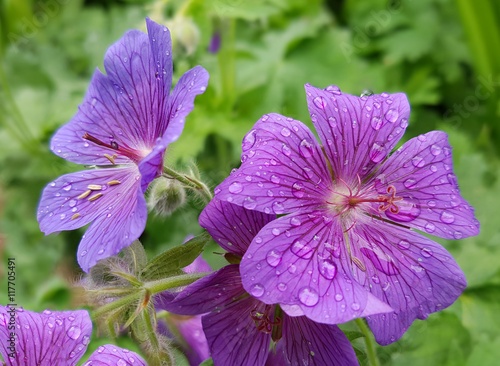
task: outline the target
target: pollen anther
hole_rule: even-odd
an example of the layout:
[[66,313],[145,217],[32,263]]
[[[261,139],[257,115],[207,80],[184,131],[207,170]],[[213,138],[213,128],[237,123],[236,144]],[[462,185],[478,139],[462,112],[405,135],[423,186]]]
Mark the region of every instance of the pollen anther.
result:
[[110,186],[114,185],[121,184],[121,182],[117,180],[113,180],[109,182],[106,184]]
[[91,191],[92,192],[91,190],[88,190],[78,196],[77,199],[83,199],[90,195]]
[[102,193],[98,193],[93,196],[88,198],[88,201],[94,201],[101,197],[102,195]]
[[102,186],[100,185],[91,184],[86,187],[90,190],[101,190],[102,188]]
[[71,218],[71,220],[73,220],[81,216],[80,215],[79,213],[75,213]]
[[113,156],[107,155],[109,154],[104,154],[104,158],[105,156],[113,165],[117,164],[115,162],[115,160],[117,156],[116,154],[113,154]]
[[363,263],[360,259],[354,256],[352,256],[351,259],[352,261],[361,271],[366,272],[366,268],[364,264]]

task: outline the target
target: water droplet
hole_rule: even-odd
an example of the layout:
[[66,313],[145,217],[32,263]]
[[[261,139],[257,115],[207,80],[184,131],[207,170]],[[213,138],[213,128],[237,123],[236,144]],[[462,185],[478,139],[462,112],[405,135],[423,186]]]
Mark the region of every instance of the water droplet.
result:
[[382,127],[383,123],[383,121],[379,116],[378,118],[377,116],[372,118],[371,123],[372,128],[378,131]]
[[246,197],[243,202],[244,209],[245,208],[250,210],[255,209],[256,205],[257,207],[257,202],[253,199],[250,197]]
[[299,148],[299,152],[302,157],[306,158],[310,158],[313,154],[314,153],[313,146],[307,139],[303,139],[300,144]]
[[277,184],[281,183],[280,182],[280,178],[278,176],[274,175],[272,175],[271,178],[271,182]]
[[454,233],[454,238],[457,239],[457,240],[462,238],[463,236],[462,232],[458,231],[457,231],[455,232]]
[[375,142],[372,146],[370,151],[369,154],[370,159],[375,163],[377,163],[383,160],[387,154],[387,151],[383,144],[379,142]]
[[427,139],[428,138],[424,135],[422,134],[418,136],[417,139],[422,142],[425,142]]
[[283,144],[282,147],[282,151],[284,155],[289,156],[291,155],[291,149],[285,144]]
[[435,144],[433,144],[432,146],[431,144],[430,150],[432,155],[436,156],[440,154],[442,150],[441,147]]
[[330,85],[325,88],[325,90],[331,93],[336,95],[340,95],[341,93],[341,91],[339,87],[334,85]]
[[267,253],[266,258],[267,263],[271,266],[274,267],[278,266],[281,262],[282,258],[282,254],[280,252],[273,249],[274,250],[271,250]]
[[410,248],[410,244],[409,242],[405,240],[401,240],[398,244],[398,247],[403,250],[406,250]]
[[283,204],[275,201],[272,206],[272,208],[275,214],[283,214],[285,210]]
[[418,156],[416,156],[412,158],[412,163],[414,167],[420,168],[424,166],[425,164],[425,162],[423,158]]
[[296,227],[300,226],[301,224],[301,223],[300,219],[296,217],[292,217],[290,220],[290,222],[291,226]]
[[431,165],[430,168],[430,169],[432,172],[436,172],[438,170],[436,166],[435,165]]
[[339,302],[343,300],[343,295],[341,294],[336,294],[335,296],[335,300]]
[[319,297],[318,293],[314,290],[308,287],[303,287],[299,292],[299,301],[306,306],[310,307],[316,305],[319,301]]
[[388,121],[392,123],[396,122],[399,116],[399,114],[397,110],[391,108],[386,112],[385,117]]
[[404,118],[402,119],[401,120],[400,126],[403,128],[406,128],[408,125],[408,120]]
[[72,207],[76,206],[77,202],[77,201],[73,199],[69,201],[68,205],[71,207]]
[[261,244],[263,240],[262,237],[258,236],[256,237],[254,238],[256,239],[254,239],[257,244]]
[[337,267],[331,260],[327,259],[325,259],[320,263],[319,268],[321,274],[327,279],[332,280],[335,276],[337,273]]
[[444,211],[443,212],[440,217],[440,219],[443,223],[450,224],[454,222],[455,220],[455,219],[454,215],[448,212]]
[[314,99],[313,101],[317,108],[324,109],[326,105],[325,99],[323,97],[319,96],[315,98]]
[[250,292],[251,295],[257,298],[261,297],[264,293],[265,290],[263,285],[259,284],[254,284],[251,289]]
[[67,336],[72,339],[75,340],[79,337],[81,333],[81,329],[79,327],[75,326],[71,326],[68,330],[67,332]]
[[85,256],[88,252],[85,250],[81,252],[80,255],[81,256],[83,256],[81,257]]
[[275,237],[276,236],[280,235],[280,230],[278,228],[274,228],[272,229],[272,233]]
[[60,219],[62,220],[65,219],[66,215],[66,213],[65,215],[64,213],[60,215]]
[[234,194],[242,192],[243,188],[242,184],[238,182],[233,182],[229,187],[229,192]]
[[351,307],[354,311],[358,311],[360,309],[360,305],[357,303],[353,303],[351,306]]
[[313,254],[313,251],[310,245],[304,241],[300,239],[298,239],[293,242],[291,249],[292,253],[293,253],[299,257],[307,259],[311,258]]
[[436,228],[434,224],[429,222],[429,223],[426,224],[425,227],[426,232],[431,233],[433,233],[434,232]]
[[119,359],[117,362],[117,366],[126,366],[127,364],[123,359]]
[[416,179],[412,178],[408,178],[405,182],[404,180],[404,185],[407,189],[411,189],[411,188],[415,187],[416,183],[417,183]]
[[279,283],[277,287],[278,289],[279,290],[283,292],[284,291],[287,289],[287,285],[284,283]]
[[304,188],[301,182],[295,182],[292,187],[292,193],[296,198],[300,198],[304,197],[305,192],[304,194],[303,188]]
[[[247,133],[243,139],[242,144],[242,150],[245,151],[246,151],[253,147],[256,141],[256,138],[257,130],[253,129]],[[262,118],[263,120],[265,119],[263,118]]]
[[421,251],[422,256],[426,258],[430,258],[431,257],[433,253],[431,249],[425,248],[424,247]]
[[68,183],[61,188],[66,191],[67,191],[71,190],[72,186],[71,183]]

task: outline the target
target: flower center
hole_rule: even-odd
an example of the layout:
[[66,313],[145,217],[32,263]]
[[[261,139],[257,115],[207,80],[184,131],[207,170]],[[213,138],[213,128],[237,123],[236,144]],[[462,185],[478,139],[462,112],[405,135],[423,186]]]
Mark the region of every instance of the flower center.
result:
[[82,137],[84,139],[92,142],[100,146],[113,150],[113,155],[105,154],[104,155],[114,166],[115,160],[118,155],[126,156],[137,164],[146,156],[148,152],[146,152],[130,148],[130,147],[122,143],[118,144],[114,139],[110,139],[110,143],[106,143],[93,136],[86,132]]
[[274,305],[266,305],[263,311],[260,311],[256,308],[250,311],[250,316],[254,321],[258,330],[264,333],[268,334],[272,332],[274,326],[280,326],[282,322],[281,317],[276,317],[274,321],[274,316],[274,310],[273,312]]
[[[402,201],[403,197],[396,196],[396,189],[393,185],[389,185],[386,190],[387,194],[379,194],[375,190],[374,184],[368,187],[363,187],[359,175],[357,187],[352,187],[340,178],[337,178],[337,183],[331,192],[331,196],[327,203],[331,205],[333,210],[334,215],[340,217],[346,227],[350,225],[346,231],[353,227],[356,222],[358,210],[371,216],[376,215],[380,217],[380,213],[388,210],[394,214],[398,214],[400,210],[396,202]],[[371,203],[380,203],[376,209]]]

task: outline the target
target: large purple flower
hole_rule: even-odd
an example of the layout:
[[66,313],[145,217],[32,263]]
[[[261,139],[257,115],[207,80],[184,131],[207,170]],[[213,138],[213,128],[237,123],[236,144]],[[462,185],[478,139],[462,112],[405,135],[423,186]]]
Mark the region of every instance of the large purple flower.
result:
[[433,131],[410,140],[389,156],[408,126],[410,108],[405,94],[386,94],[358,97],[341,93],[338,87],[329,86],[325,90],[306,85],[307,100],[311,118],[321,141],[321,146],[311,131],[301,122],[276,114],[264,115],[243,140],[242,166],[215,189],[217,198],[254,210],[285,215],[266,225],[253,240],[241,263],[242,278],[245,289],[267,304],[279,303],[299,306],[307,317],[319,322],[333,324],[376,313],[371,304],[371,295],[387,304],[378,315],[367,316],[368,321],[379,343],[388,344],[399,338],[416,318],[423,318],[452,304],[466,286],[464,275],[450,254],[439,244],[417,233],[410,228],[449,239],[458,239],[479,233],[479,222],[474,219],[473,210],[459,194],[456,178],[452,171],[451,149],[443,132]]
[[98,260],[114,255],[137,239],[144,230],[147,214],[144,192],[152,180],[162,173],[164,153],[167,146],[178,138],[183,129],[185,118],[193,108],[195,96],[204,92],[208,82],[208,73],[202,67],[198,66],[186,72],[177,83],[171,95],[172,69],[171,43],[169,29],[146,18],[148,34],[135,30],[128,31],[120,40],[109,48],[104,59],[105,75],[99,70],[95,71],[85,98],[79,110],[69,123],[59,129],[52,139],[51,148],[54,153],[65,159],[79,164],[96,165],[105,169],[96,169],[64,175],[49,184],[43,192],[38,211],[38,219],[41,230],[47,234],[63,230],[72,230],[91,223],[79,246],[77,260],[86,273]]
[[[92,330],[92,324],[88,312],[84,310],[55,312],[48,310],[38,313],[25,310],[19,308],[12,311],[10,307],[0,306],[0,352],[7,366],[35,365],[66,366],[75,366],[86,351],[89,343]],[[98,348],[83,366],[117,365],[126,366],[147,366],[146,362],[134,352],[111,345],[106,345]]]
[[[203,328],[208,341],[214,364],[224,366],[250,366],[270,364],[278,360],[285,365],[358,365],[355,354],[347,338],[337,326],[317,323],[304,316],[293,317],[283,313],[277,305],[268,305],[249,295],[242,286],[238,264],[231,264],[218,271],[191,284],[172,301],[167,294],[161,306],[169,311],[186,315],[191,315],[208,313],[202,317]],[[219,245],[233,255],[234,258],[243,256],[249,244],[262,227],[275,218],[275,216],[253,211],[215,199],[205,208],[200,217],[200,225],[206,228]],[[278,342],[277,357],[272,356],[268,361],[271,338]],[[283,309],[291,314],[300,313],[300,309],[284,306]]]

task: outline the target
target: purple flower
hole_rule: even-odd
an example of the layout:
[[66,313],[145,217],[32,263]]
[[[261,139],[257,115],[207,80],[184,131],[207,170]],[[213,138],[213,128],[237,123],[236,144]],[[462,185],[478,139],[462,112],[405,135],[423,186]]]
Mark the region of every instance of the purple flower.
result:
[[208,47],[208,52],[216,54],[219,50],[221,45],[221,36],[220,31],[216,30],[213,34],[211,38],[210,43]]
[[365,315],[379,344],[388,344],[400,338],[416,317],[421,319],[452,304],[466,286],[464,275],[450,254],[439,244],[417,233],[414,229],[449,239],[458,239],[479,233],[479,223],[474,218],[473,210],[460,195],[452,166],[451,150],[445,132],[433,131],[410,140],[389,156],[408,126],[410,108],[405,94],[386,94],[358,97],[341,93],[337,86],[329,86],[324,90],[305,85],[311,118],[321,141],[321,146],[311,131],[301,122],[276,114],[264,115],[243,139],[242,165],[215,190],[217,198],[254,210],[282,215],[287,214],[266,225],[253,240],[240,266],[244,288],[266,304],[280,303],[299,306],[306,316],[321,323],[336,324]]
[[[8,307],[0,305],[0,352],[7,366],[36,365],[58,365],[71,366],[76,365],[86,351],[89,343],[92,330],[92,324],[88,312],[84,310],[55,312],[48,310],[38,313],[25,310],[19,308],[12,310]],[[98,348],[83,366],[113,365],[130,366],[147,366],[146,362],[134,352],[111,345],[106,345]]]
[[135,30],[128,31],[120,40],[109,48],[105,56],[104,63],[107,75],[96,69],[82,105],[70,122],[58,130],[51,141],[51,148],[54,153],[67,160],[80,164],[95,165],[106,168],[89,170],[65,175],[52,182],[44,189],[38,211],[38,220],[42,231],[46,234],[63,230],[72,230],[91,223],[78,248],[78,262],[86,273],[99,260],[116,254],[123,248],[129,245],[141,235],[145,227],[147,211],[144,193],[150,182],[162,173],[164,153],[167,146],[178,138],[183,129],[185,118],[193,108],[195,96],[204,92],[208,82],[208,73],[202,67],[198,66],[186,72],[180,79],[170,95],[172,75],[171,43],[169,29],[146,18],[148,34]]
[[[249,295],[242,286],[238,265],[231,264],[218,271],[193,283],[186,288],[171,302],[168,295],[160,306],[169,311],[187,315],[209,313],[202,317],[203,328],[208,341],[214,364],[225,366],[265,365],[268,358],[271,339],[278,342],[277,355],[270,358],[280,360],[281,364],[304,365],[358,365],[354,351],[346,337],[337,326],[317,323],[303,316],[293,317],[286,314],[276,305],[268,305]],[[214,199],[205,209],[200,216],[200,225],[206,228],[217,243],[223,248],[236,257],[243,256],[249,244],[262,227],[273,220],[275,216],[247,210],[241,207]],[[292,315],[300,314],[300,309],[284,305],[282,309]]]

